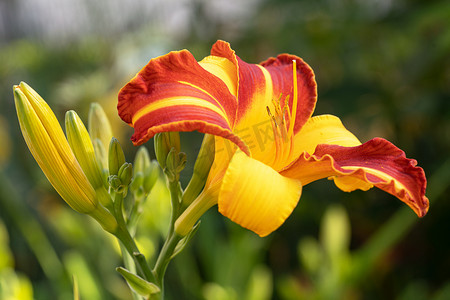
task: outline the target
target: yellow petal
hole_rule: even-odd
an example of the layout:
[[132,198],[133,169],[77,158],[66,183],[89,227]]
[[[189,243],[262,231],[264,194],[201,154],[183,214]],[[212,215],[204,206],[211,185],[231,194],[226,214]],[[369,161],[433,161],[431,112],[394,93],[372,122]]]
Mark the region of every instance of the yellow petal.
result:
[[266,236],[281,226],[291,213],[297,204],[301,194],[302,186],[300,181],[282,176],[270,167],[256,160],[249,157],[241,151],[238,150],[233,157],[223,179],[218,201],[219,209],[221,213],[240,225],[255,232],[262,237]]
[[310,118],[302,128],[294,137],[294,147],[292,152],[288,159],[283,166],[287,166],[295,160],[301,153],[305,152],[310,154],[314,153],[317,145],[321,144],[338,145],[348,147],[361,145],[361,143],[351,132],[346,129],[338,117],[331,115],[321,115]]

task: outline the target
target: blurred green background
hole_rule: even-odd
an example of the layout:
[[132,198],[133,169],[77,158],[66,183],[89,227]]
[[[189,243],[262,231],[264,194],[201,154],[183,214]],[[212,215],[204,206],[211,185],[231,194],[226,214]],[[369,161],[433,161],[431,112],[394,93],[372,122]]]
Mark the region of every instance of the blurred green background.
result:
[[[226,40],[243,60],[256,63],[283,52],[299,55],[313,67],[318,84],[319,98],[315,114],[331,113],[340,117],[348,129],[364,141],[376,136],[384,137],[405,151],[408,157],[416,159],[428,176],[427,194],[431,204],[428,215],[421,219],[394,197],[375,189],[365,192],[343,193],[327,180],[312,183],[305,188],[298,206],[284,225],[269,237],[262,239],[232,223],[213,208],[203,218],[199,231],[189,246],[169,266],[166,286],[168,299],[406,299],[450,299],[450,188],[450,1],[388,0],[324,0],[310,1],[280,0],[194,0],[88,1],[2,0],[0,7],[0,299],[72,299],[72,275],[77,278],[82,299],[132,299],[129,291],[114,267],[121,265],[117,243],[86,217],[71,210],[59,197],[43,175],[24,143],[15,114],[12,86],[24,80],[45,98],[62,122],[66,110],[75,109],[86,122],[90,102],[99,102],[110,117],[117,137],[126,151],[127,160],[132,162],[137,149],[128,141],[133,131],[116,116],[116,96],[120,88],[153,57],[184,48],[189,49],[199,60],[208,54],[211,46],[218,38]],[[161,179],[152,193],[138,232],[138,241],[150,260],[160,245],[167,226],[168,210],[167,192]],[[182,134],[183,145],[190,163],[183,173],[183,185],[188,180],[201,139],[200,133]],[[152,152],[152,142],[146,147]]]

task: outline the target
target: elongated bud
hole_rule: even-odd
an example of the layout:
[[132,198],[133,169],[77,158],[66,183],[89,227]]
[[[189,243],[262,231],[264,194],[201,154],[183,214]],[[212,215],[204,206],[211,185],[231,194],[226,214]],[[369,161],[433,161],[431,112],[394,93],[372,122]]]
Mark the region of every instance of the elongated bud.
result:
[[95,155],[99,164],[99,167],[101,171],[104,182],[105,184],[108,176],[109,176],[108,159],[108,155],[106,149],[103,144],[99,139],[94,139],[93,142],[94,149]]
[[136,155],[135,161],[133,167],[133,180],[130,187],[133,192],[138,197],[142,197],[149,194],[156,182],[159,176],[159,172],[160,168],[156,160],[151,161],[148,151],[145,147],[140,147]]
[[100,202],[105,206],[109,207],[112,203],[111,199],[107,194],[104,182],[104,177],[100,169],[100,165],[96,157],[94,148],[89,135],[83,123],[75,111],[68,111],[65,118],[66,132],[69,144],[71,147],[79,163],[94,189]]
[[83,123],[75,111],[68,111],[65,118],[66,132],[69,144],[71,147],[76,157],[84,172],[95,189],[99,187],[103,186],[103,180],[95,154],[94,148],[89,135]]
[[98,203],[94,189],[80,166],[67,141],[60,125],[51,109],[47,104],[33,89],[23,82],[18,86],[14,86],[14,98],[18,117],[22,133],[27,144],[31,152],[46,176],[55,189],[68,204],[75,210],[81,213],[88,213],[96,210]]
[[166,168],[166,160],[168,155],[172,148],[175,148],[176,152],[180,152],[180,138],[178,132],[164,132],[154,135],[154,145],[156,157],[162,169]]
[[117,139],[113,137],[109,145],[108,162],[110,175],[117,175],[120,168],[125,162],[125,158],[124,153],[120,144]]
[[157,161],[153,160],[152,162],[151,160],[149,167],[145,170],[143,187],[146,194],[150,193],[152,189],[157,181],[160,173],[160,169]]
[[150,156],[147,149],[145,147],[141,146],[138,150],[135,157],[133,173],[135,175],[140,172],[144,175],[145,170],[150,166]]
[[89,133],[92,140],[99,139],[103,145],[105,149],[107,148],[113,135],[110,123],[105,113],[100,104],[96,103],[92,103],[90,107],[88,118],[88,123]]
[[134,175],[133,176],[132,181],[130,184],[130,190],[135,194],[135,198],[139,198],[144,196],[144,190],[143,186],[144,180],[144,175],[140,172],[139,172]]
[[187,207],[190,203],[191,204],[200,193],[204,186],[212,165],[214,160],[215,152],[215,140],[214,136],[209,134],[205,134],[202,144],[195,163],[194,167],[193,174],[189,183],[184,192],[182,199],[183,206]]

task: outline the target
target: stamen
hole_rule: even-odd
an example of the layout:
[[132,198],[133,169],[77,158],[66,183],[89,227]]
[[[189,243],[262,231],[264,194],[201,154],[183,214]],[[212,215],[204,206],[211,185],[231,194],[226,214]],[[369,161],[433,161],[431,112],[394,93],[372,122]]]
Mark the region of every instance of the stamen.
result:
[[290,120],[288,135],[289,139],[292,136],[295,122],[297,108],[298,96],[297,78],[296,61],[297,60],[293,60],[293,95],[292,114]]
[[266,108],[269,116],[271,119],[272,123],[276,124],[274,125],[277,126],[276,120],[274,116],[272,114],[269,107],[267,105]]

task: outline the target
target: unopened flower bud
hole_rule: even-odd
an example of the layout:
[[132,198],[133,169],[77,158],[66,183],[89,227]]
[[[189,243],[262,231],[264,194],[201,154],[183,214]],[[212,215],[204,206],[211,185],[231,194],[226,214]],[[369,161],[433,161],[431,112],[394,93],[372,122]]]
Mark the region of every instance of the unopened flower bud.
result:
[[179,152],[173,147],[169,153],[168,153],[166,161],[166,167],[164,170],[170,182],[171,181],[178,181],[179,177],[179,173],[183,170],[186,164],[187,158],[185,153],[183,152]]
[[125,158],[124,153],[117,139],[113,137],[109,145],[108,161],[109,169],[109,174],[112,175],[117,175],[121,166],[125,163]]
[[105,149],[107,148],[113,135],[110,123],[104,111],[101,106],[97,103],[92,103],[90,107],[88,118],[88,123],[89,133],[92,140],[99,139]]
[[133,175],[132,164],[130,163],[124,163],[119,170],[118,175],[122,185],[124,186],[128,186],[130,183]]
[[108,161],[108,157],[106,149],[103,145],[103,143],[98,139],[96,139],[92,141],[93,143],[95,155],[97,159],[98,164],[102,174],[103,182],[105,183],[107,182],[107,178],[109,175]]
[[137,151],[133,167],[133,170],[134,174],[140,173],[144,174],[146,169],[149,168],[150,164],[150,156],[147,149],[143,146],[141,146]]
[[65,122],[67,139],[77,159],[86,175],[94,188],[97,188],[103,186],[103,182],[101,172],[99,168],[97,160],[96,160],[94,148],[89,135],[83,123],[75,111],[71,111],[66,112]]
[[163,132],[155,135],[154,138],[154,145],[156,157],[162,169],[166,168],[166,160],[168,155],[173,147],[177,153],[180,152],[180,138],[178,132]]
[[117,175],[110,175],[108,178],[108,182],[110,186],[114,191],[118,191],[121,187],[122,185],[121,181]]
[[144,177],[144,183],[143,185],[145,193],[150,193],[153,187],[157,181],[159,176],[160,170],[159,166],[157,161],[153,160],[152,162],[151,160],[149,167],[145,170]]
[[143,187],[144,179],[144,174],[140,172],[139,172],[134,175],[133,176],[132,181],[130,184],[130,189],[133,191],[135,191],[142,187]]
[[31,152],[46,176],[55,189],[68,204],[75,210],[81,213],[90,213],[98,208],[98,200],[94,189],[79,164],[68,143],[60,125],[51,109],[45,101],[29,86],[23,82],[18,86],[14,86],[14,98],[18,117],[21,129],[25,140]]

